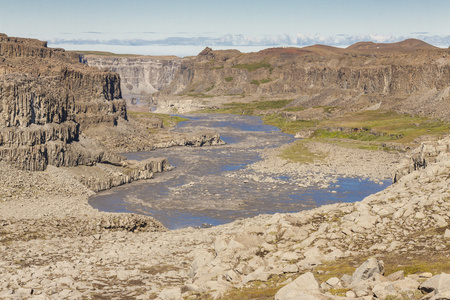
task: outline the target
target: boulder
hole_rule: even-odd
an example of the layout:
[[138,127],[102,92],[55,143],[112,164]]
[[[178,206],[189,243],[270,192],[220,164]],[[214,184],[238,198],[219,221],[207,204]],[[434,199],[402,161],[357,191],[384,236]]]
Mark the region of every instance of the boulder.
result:
[[444,238],[446,239],[450,239],[450,229],[446,229],[444,234]]
[[163,289],[158,296],[159,299],[164,300],[175,300],[182,299],[181,290],[179,287],[169,287]]
[[275,296],[275,300],[313,299],[318,299],[314,294],[320,294],[319,285],[314,276],[311,272],[307,272],[296,279],[292,282],[282,288],[277,292]]
[[372,290],[372,292],[375,296],[376,298],[381,299],[385,299],[390,296],[394,298],[397,294],[397,292],[393,285],[389,282],[379,282],[381,283],[377,283]]
[[390,280],[391,281],[395,281],[404,279],[404,272],[405,271],[401,270],[399,271],[398,271],[387,276],[386,275],[386,279]]
[[261,267],[259,268],[253,272],[243,277],[242,282],[243,284],[247,284],[248,282],[255,281],[263,281],[263,282],[268,280],[271,274],[270,272],[265,271],[265,267]]
[[420,290],[427,293],[434,292],[437,294],[445,292],[450,291],[450,274],[448,274],[442,273],[442,274],[434,276],[422,283],[419,287]]
[[432,300],[446,300],[450,299],[450,290],[448,290],[443,292],[442,292],[435,295],[431,298],[429,299]]
[[353,286],[357,284],[361,281],[366,280],[372,277],[376,274],[380,274],[383,275],[384,273],[384,265],[383,261],[379,261],[375,258],[371,258],[367,260],[361,265],[361,266],[356,269],[352,276],[351,285]]
[[419,287],[419,282],[414,280],[410,278],[406,278],[392,282],[392,284],[398,292],[406,292],[412,290],[417,290]]

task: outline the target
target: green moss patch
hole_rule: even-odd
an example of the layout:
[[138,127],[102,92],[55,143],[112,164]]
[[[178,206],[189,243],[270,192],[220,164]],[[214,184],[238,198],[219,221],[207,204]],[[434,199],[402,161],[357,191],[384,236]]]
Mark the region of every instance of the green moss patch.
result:
[[287,277],[286,275],[280,276],[277,275],[273,276],[266,282],[257,281],[251,282],[249,286],[241,289],[235,289],[228,292],[220,299],[235,300],[245,300],[252,299],[265,300],[274,299],[275,295],[282,286],[282,282],[286,281]]
[[259,86],[261,84],[267,83],[272,81],[272,79],[268,78],[260,80],[254,80],[249,83],[254,84]]
[[280,157],[291,162],[310,163],[320,162],[325,160],[327,158],[327,154],[322,152],[314,152],[310,151],[306,145],[307,141],[303,140],[299,140],[294,143],[288,147],[284,149],[280,155]]
[[182,117],[165,114],[146,112],[128,112],[128,115],[138,121],[142,121],[148,119],[148,120],[153,119],[157,119],[163,122],[164,127],[172,127],[183,121],[187,121],[190,120]]
[[396,112],[374,110],[376,111],[366,111],[349,114],[345,116],[322,121],[320,125],[324,126],[350,128],[365,128],[366,132],[354,134],[349,136],[340,136],[336,132],[337,138],[349,138],[358,140],[387,141],[394,140],[399,143],[409,143],[421,136],[426,135],[439,136],[449,131],[449,124],[444,122],[427,118],[395,113]]

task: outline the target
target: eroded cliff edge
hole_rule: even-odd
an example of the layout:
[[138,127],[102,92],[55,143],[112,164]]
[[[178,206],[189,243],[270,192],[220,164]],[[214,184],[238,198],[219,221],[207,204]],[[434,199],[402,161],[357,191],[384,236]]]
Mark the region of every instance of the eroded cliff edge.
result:
[[236,50],[227,50],[217,51],[207,48],[193,59],[183,61],[173,80],[168,87],[161,91],[160,109],[168,111],[175,108],[179,111],[195,110],[204,107],[213,107],[230,101],[247,102],[263,99],[296,99],[290,106],[309,108],[320,106],[333,107],[345,112],[367,109],[393,110],[400,113],[425,115],[448,119],[450,114],[448,103],[450,99],[450,50],[437,48],[418,40],[407,40],[402,42],[390,44],[359,43],[344,49],[320,45],[301,48],[276,48],[263,50],[255,53],[242,53]]
[[120,80],[118,75],[112,72],[96,70],[78,63],[76,55],[68,53],[61,49],[50,49],[45,42],[29,39],[15,38],[0,34],[0,159],[22,169],[37,171],[45,170],[48,164],[56,166],[72,166],[92,164],[99,161],[118,163],[121,159],[103,149],[93,141],[81,135],[81,130],[93,125],[104,123],[113,126],[121,119],[126,119],[125,102],[121,99]]

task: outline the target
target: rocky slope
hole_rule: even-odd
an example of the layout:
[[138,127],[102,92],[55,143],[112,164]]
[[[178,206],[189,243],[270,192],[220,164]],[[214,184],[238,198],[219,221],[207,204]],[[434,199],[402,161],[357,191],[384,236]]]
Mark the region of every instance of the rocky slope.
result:
[[[22,182],[18,179],[28,177],[38,183],[36,193],[0,204],[0,298],[9,299],[40,297],[46,299],[122,298],[143,299],[233,299],[255,295],[265,299],[448,299],[450,240],[450,209],[448,192],[450,167],[449,138],[431,146],[439,152],[435,159],[424,168],[413,171],[385,190],[370,196],[360,202],[335,204],[297,213],[266,215],[205,229],[189,228],[164,232],[160,224],[143,216],[112,215],[96,212],[87,204],[87,197],[91,192],[59,168],[49,167],[46,172],[29,172],[16,170],[11,173],[0,171],[0,178],[15,187]],[[23,187],[22,192],[33,187]]]
[[118,73],[121,78],[121,89],[124,94],[147,95],[157,92],[166,87],[173,80],[176,73],[181,64],[182,59],[177,57],[163,57],[141,56],[130,56],[126,57],[89,54],[80,54],[80,61],[90,66],[97,67],[101,69],[106,69]]
[[437,48],[417,40],[407,40],[401,43],[389,44],[359,43],[344,49],[318,45],[301,48],[276,48],[245,54],[235,50],[217,51],[207,48],[192,60],[184,60],[170,85],[162,91],[161,106],[189,110],[189,105],[198,110],[200,105],[212,107],[224,101],[249,101],[262,98],[279,99],[297,99],[290,105],[306,107],[327,106],[340,107],[347,111],[371,108],[393,110],[412,114],[431,115],[442,118],[449,119],[450,112],[447,104],[450,98],[450,50]]

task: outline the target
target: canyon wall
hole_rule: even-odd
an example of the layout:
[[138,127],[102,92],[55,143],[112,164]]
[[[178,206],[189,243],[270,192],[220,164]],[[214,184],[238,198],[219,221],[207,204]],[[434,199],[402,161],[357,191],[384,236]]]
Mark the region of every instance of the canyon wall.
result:
[[121,89],[125,95],[149,95],[159,91],[167,86],[173,79],[183,59],[176,57],[163,57],[141,56],[129,56],[125,57],[121,56],[89,55],[80,54],[80,61],[90,66],[97,67],[101,69],[106,69],[118,73],[121,78]]
[[127,118],[125,103],[121,98],[120,79],[117,73],[91,68],[78,62],[78,55],[59,49],[47,48],[46,42],[31,39],[13,38],[0,33],[0,160],[9,162],[19,168],[29,170],[45,170],[48,164],[59,166],[74,166],[82,164],[92,164],[100,161],[117,163],[122,159],[105,151],[95,142],[80,134],[83,129],[100,124],[115,125],[119,119]]
[[291,105],[304,107],[327,106],[342,107],[347,110],[355,110],[368,108],[375,106],[380,109],[391,109],[399,112],[435,116],[449,119],[450,112],[450,50],[437,48],[417,40],[409,40],[399,43],[389,44],[359,43],[345,49],[317,45],[303,48],[276,48],[245,54],[235,50],[214,51],[208,47],[193,59],[183,61],[174,79],[167,88],[163,89],[162,94],[169,98],[174,95],[184,96],[186,101],[211,102],[210,106],[214,105],[209,98],[219,96],[232,96],[278,99],[297,99]]

